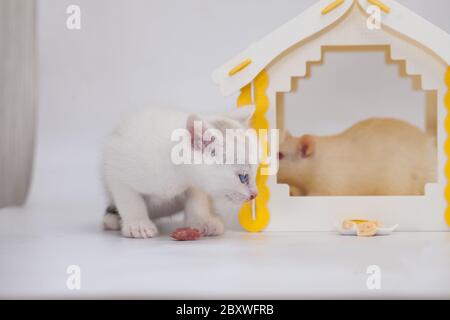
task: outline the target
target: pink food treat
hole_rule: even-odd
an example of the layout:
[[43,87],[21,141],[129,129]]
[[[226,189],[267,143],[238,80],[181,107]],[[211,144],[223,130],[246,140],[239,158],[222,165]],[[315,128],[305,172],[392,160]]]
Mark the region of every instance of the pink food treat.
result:
[[197,240],[202,237],[202,233],[199,230],[186,227],[187,228],[179,228],[172,232],[170,236],[173,240],[182,241],[190,241]]

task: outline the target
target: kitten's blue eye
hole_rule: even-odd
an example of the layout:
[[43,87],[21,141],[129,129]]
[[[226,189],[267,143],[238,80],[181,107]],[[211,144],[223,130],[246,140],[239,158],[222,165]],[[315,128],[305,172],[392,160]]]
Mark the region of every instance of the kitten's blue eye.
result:
[[247,184],[249,182],[249,178],[248,174],[239,174],[239,178],[242,184]]

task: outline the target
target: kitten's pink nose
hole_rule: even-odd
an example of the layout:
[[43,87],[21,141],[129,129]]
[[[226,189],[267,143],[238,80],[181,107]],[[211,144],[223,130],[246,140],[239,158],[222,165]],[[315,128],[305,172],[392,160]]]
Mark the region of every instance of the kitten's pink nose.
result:
[[249,198],[250,201],[255,199],[256,198],[258,194],[255,192],[256,193],[251,193],[250,197]]

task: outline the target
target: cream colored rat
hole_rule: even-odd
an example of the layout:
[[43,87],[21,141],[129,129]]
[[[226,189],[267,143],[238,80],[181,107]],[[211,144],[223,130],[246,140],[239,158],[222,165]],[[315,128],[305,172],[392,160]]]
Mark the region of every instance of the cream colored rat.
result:
[[278,182],[290,185],[291,195],[297,196],[304,195],[310,196],[329,195],[423,195],[425,184],[437,181],[437,155],[435,139],[409,123],[394,119],[381,119],[373,118],[358,123],[342,133],[334,136],[318,136],[306,135],[299,138],[293,137],[287,132],[280,146],[280,168],[278,174]]

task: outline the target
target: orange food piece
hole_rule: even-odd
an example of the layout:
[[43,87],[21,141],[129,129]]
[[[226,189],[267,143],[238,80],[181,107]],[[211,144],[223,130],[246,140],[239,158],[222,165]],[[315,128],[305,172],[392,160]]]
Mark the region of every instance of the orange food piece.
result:
[[350,230],[353,229],[353,228],[355,224],[356,223],[351,220],[345,220],[342,224],[342,228],[346,230]]
[[378,228],[377,223],[372,221],[368,221],[370,222],[366,222],[357,224],[357,235],[363,237],[368,237],[375,236],[377,232]]
[[373,222],[376,226],[378,228],[382,227],[382,223],[379,221],[373,220],[375,221],[370,221]]
[[192,241],[200,239],[202,237],[202,233],[199,230],[187,227],[185,228],[179,228],[172,232],[170,236],[173,240],[180,241]]

